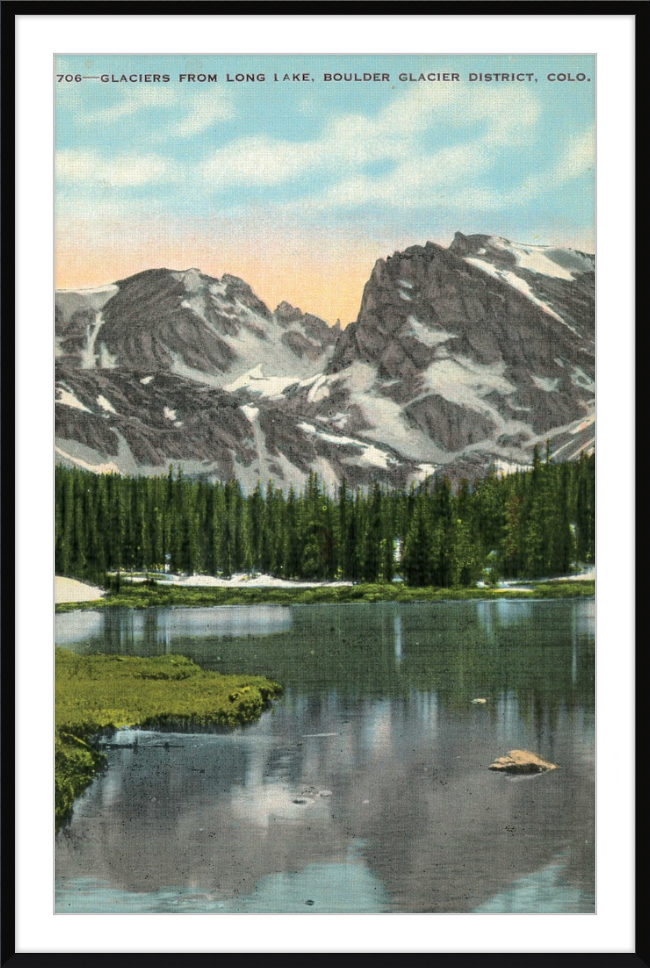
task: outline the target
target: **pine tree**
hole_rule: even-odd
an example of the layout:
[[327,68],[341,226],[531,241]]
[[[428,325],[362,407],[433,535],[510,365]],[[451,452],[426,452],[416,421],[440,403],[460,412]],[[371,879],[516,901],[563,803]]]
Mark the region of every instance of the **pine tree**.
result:
[[283,545],[283,573],[286,578],[297,578],[300,571],[300,549],[298,533],[298,513],[296,496],[294,488],[291,485],[287,501],[285,521],[285,539]]
[[402,564],[402,570],[404,579],[408,585],[416,587],[424,587],[432,584],[431,552],[431,536],[429,518],[424,500],[419,500],[416,504],[404,545]]
[[382,518],[382,498],[380,486],[376,481],[373,486],[368,508],[368,519],[364,538],[363,557],[363,577],[366,582],[376,583],[379,577],[381,564]]

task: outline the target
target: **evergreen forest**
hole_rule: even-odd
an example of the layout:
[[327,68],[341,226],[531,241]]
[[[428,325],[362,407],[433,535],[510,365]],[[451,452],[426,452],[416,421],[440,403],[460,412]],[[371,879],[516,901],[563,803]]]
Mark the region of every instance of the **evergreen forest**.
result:
[[479,579],[538,578],[570,574],[574,565],[595,562],[595,456],[582,455],[576,462],[552,462],[547,446],[545,459],[536,447],[532,468],[503,476],[492,473],[471,485],[463,480],[454,490],[446,477],[438,475],[404,489],[350,488],[344,479],[333,493],[312,472],[300,494],[292,486],[286,493],[272,481],[245,496],[236,480],[215,483],[188,478],[171,466],[167,475],[130,477],[117,474],[99,474],[57,466],[55,476],[55,573],[105,584],[109,573],[140,571],[219,575],[224,577],[243,572],[314,581],[390,582],[399,577],[411,586],[471,586]]

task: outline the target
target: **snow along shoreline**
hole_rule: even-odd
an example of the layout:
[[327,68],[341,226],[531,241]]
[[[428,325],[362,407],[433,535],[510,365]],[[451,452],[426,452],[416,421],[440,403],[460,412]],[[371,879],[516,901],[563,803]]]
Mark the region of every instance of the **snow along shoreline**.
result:
[[[292,581],[263,574],[251,575],[243,573],[234,575],[227,579],[209,575],[192,575],[184,576],[150,573],[161,586],[217,588],[273,588],[295,589],[314,588],[330,588],[351,586],[355,583],[351,581],[332,581],[326,582]],[[55,604],[92,601],[104,598],[107,592],[98,587],[70,578],[55,576]],[[595,579],[595,570],[587,573],[542,580],[540,581],[589,581]],[[498,587],[509,591],[534,591],[520,581],[504,581],[499,583]],[[131,577],[128,572],[121,572],[125,584],[143,584],[146,580],[145,574],[138,574]]]
[[[152,576],[163,586],[187,587],[246,588],[306,588],[351,586],[355,583],[351,581],[304,581],[283,579],[264,574],[251,575],[244,573],[238,573],[228,578],[206,575],[196,575],[182,576],[169,574]],[[140,575],[133,578],[133,584],[145,582],[145,577]],[[123,573],[123,579],[131,581],[127,573]]]
[[104,597],[106,593],[104,589],[70,578],[59,576],[55,576],[55,604],[64,604],[91,601],[95,601]]

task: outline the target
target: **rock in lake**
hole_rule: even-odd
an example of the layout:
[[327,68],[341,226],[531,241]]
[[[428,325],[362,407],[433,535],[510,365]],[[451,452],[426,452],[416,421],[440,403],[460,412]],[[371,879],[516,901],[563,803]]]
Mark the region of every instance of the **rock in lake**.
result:
[[558,769],[558,765],[544,760],[532,752],[525,750],[511,750],[509,753],[498,758],[489,768],[491,770],[513,774],[536,774]]

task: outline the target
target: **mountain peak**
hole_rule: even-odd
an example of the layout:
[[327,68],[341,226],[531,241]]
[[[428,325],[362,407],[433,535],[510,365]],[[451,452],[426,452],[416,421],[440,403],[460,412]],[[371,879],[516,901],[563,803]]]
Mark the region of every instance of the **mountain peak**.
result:
[[228,273],[217,279],[196,269],[149,269],[97,290],[56,293],[57,368],[60,391],[56,409],[61,451],[95,466],[162,468],[172,459],[185,461],[189,472],[234,477],[252,489],[258,477],[297,484],[314,468],[332,481],[345,477],[363,485],[375,478],[394,485],[440,468],[474,477],[493,462],[502,467],[528,463],[534,445],[550,438],[558,459],[570,459],[594,444],[594,258],[572,249],[513,242],[499,235],[457,233],[448,248],[429,240],[377,260],[367,282],[357,320],[341,330],[283,299],[272,312],[242,278]]
[[294,306],[287,301],[282,300],[276,308],[274,314],[279,321],[285,324],[302,319],[304,314],[300,308]]

